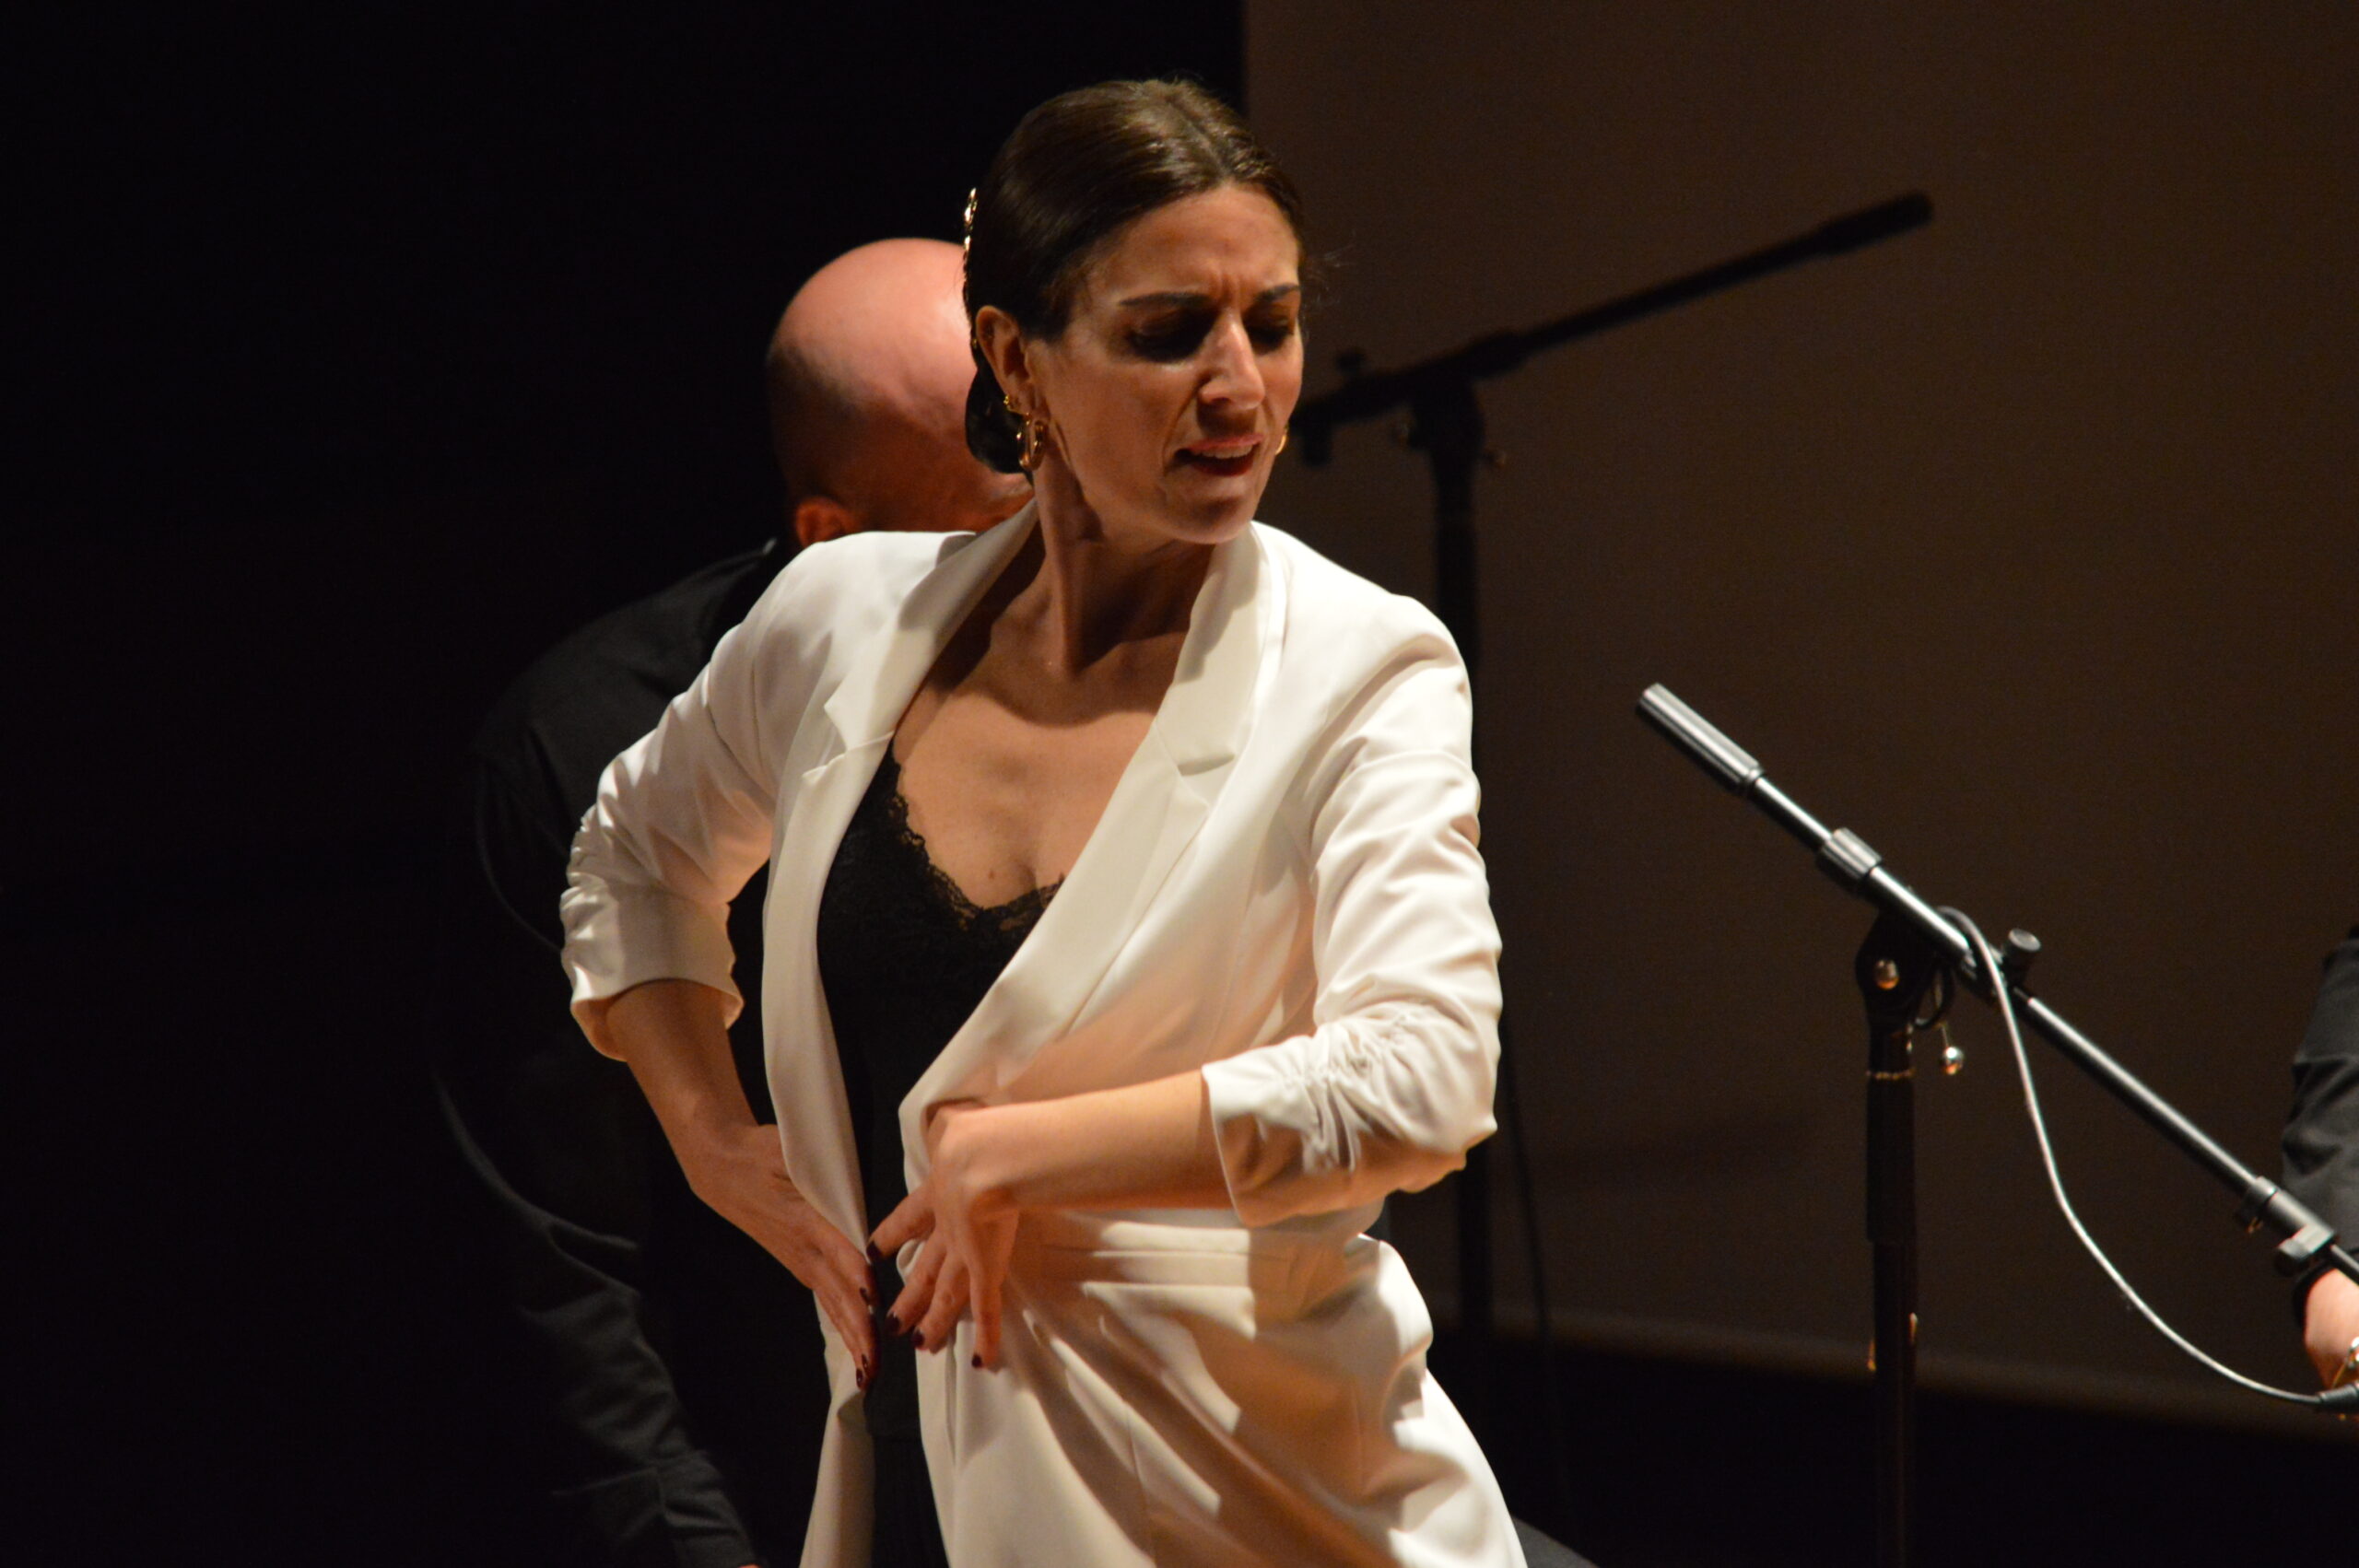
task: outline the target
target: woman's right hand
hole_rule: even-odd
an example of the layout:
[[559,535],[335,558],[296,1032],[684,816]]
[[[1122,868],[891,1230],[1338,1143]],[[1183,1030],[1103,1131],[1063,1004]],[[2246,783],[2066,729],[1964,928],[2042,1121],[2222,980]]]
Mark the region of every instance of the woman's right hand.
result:
[[876,1352],[872,1310],[874,1287],[866,1255],[831,1225],[802,1195],[788,1176],[776,1128],[751,1124],[710,1131],[683,1166],[696,1196],[762,1246],[812,1292],[856,1362],[863,1387],[873,1374]]
[[863,1387],[874,1370],[876,1350],[868,1305],[874,1290],[863,1251],[827,1223],[794,1187],[786,1171],[778,1128],[757,1124],[737,1074],[727,1035],[729,998],[695,981],[667,977],[643,983],[605,1000],[576,1005],[576,1013],[596,1047],[625,1061],[644,1092],[696,1196],[756,1240],[811,1290],[859,1368]]

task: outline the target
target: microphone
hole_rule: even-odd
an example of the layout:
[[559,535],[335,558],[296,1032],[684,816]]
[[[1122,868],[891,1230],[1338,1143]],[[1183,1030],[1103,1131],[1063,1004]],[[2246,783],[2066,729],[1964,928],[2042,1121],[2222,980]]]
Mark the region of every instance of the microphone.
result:
[[1825,221],[1814,233],[1818,247],[1826,254],[1839,253],[1887,239],[1929,223],[1932,216],[1932,204],[1925,193],[1912,193],[1863,210]]
[[1733,792],[1743,796],[1764,774],[1760,764],[1660,683],[1649,685],[1639,699],[1638,716],[1676,744]]

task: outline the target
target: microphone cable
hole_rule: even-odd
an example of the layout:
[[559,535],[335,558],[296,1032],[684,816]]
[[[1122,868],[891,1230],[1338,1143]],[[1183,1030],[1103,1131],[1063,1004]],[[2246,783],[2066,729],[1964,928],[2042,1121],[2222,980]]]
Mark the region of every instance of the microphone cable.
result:
[[2213,1357],[2177,1330],[2138,1293],[2084,1226],[2070,1200],[2060,1172],[2003,968],[1978,927],[1959,909],[1944,906],[1937,911],[1966,936],[1982,974],[1991,981],[1990,989],[2015,1058],[2033,1132],[2054,1198],[2071,1232],[2130,1305],[2169,1342],[2206,1369],[2247,1390],[2277,1400],[2338,1413],[2359,1410],[2359,1382],[2313,1394],[2281,1388],[2244,1375]]

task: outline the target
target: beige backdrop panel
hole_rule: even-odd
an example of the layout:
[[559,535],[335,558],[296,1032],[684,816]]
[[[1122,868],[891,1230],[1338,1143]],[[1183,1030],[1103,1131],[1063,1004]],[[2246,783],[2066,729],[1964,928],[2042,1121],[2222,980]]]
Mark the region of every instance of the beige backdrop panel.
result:
[[[1642,687],[1662,680],[1752,750],[1803,804],[1863,834],[1924,892],[2045,939],[2044,994],[2245,1159],[2273,1173],[2288,1067],[2326,949],[2359,914],[2359,562],[2352,494],[2359,407],[2359,25],[2347,6],[1538,5],[1266,0],[1249,7],[1250,111],[1307,191],[1339,295],[1313,323],[1311,391],[1333,384],[1332,351],[1360,346],[1379,368],[1640,287],[1917,187],[1938,205],[1932,228],[1553,355],[1484,392],[1504,468],[1481,479],[1486,817],[1552,1281],[1570,1328],[1592,1342],[1856,1370],[1866,1334],[1867,1268],[1860,1222],[1861,1024],[1847,966],[1868,920],[1764,820],[1717,790],[1630,716]],[[1962,1007],[1968,1072],[1921,1091],[1927,1380],[2262,1421],[2130,1319],[2048,1199],[1996,1020]],[[2181,1327],[2244,1368],[2284,1383],[2303,1378],[2282,1288],[2220,1191],[2037,1045],[2065,1173],[2099,1236]],[[1332,467],[1285,471],[1264,514],[1379,581],[1428,591],[1428,493],[1421,458],[1366,427],[1342,434]],[[1411,1255],[1443,1308],[1450,1297],[1446,1205],[1409,1212]],[[1503,1202],[1504,1289],[1523,1291]]]

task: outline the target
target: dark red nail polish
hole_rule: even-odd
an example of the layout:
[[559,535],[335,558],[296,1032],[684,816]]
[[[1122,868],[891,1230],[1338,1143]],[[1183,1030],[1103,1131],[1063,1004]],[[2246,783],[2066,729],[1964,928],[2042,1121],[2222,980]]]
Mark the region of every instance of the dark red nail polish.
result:
[[984,1366],[979,1352],[970,1357],[971,1365],[976,1369],[980,1370]]

